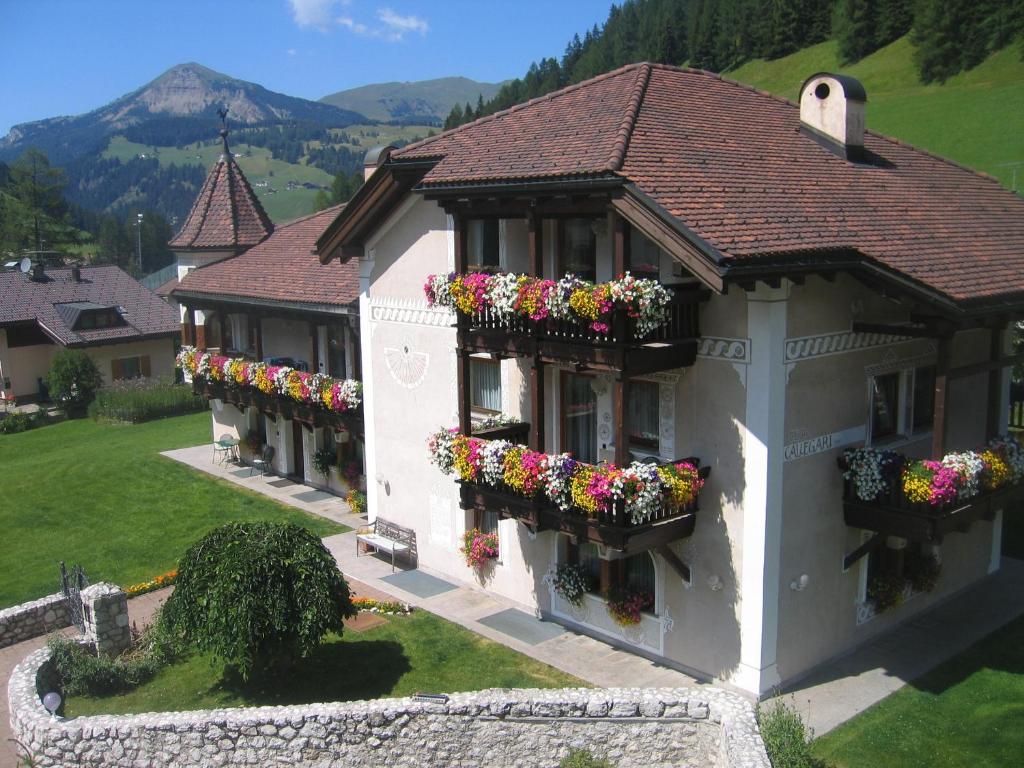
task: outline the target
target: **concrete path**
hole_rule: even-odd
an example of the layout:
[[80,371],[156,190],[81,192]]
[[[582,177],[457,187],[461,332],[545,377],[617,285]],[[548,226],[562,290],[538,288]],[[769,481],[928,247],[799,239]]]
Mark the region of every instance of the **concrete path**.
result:
[[979,640],[1024,614],[1024,561],[1004,558],[999,572],[843,657],[822,666],[806,679],[787,689],[785,697],[791,701],[817,735],[822,735],[974,644]]

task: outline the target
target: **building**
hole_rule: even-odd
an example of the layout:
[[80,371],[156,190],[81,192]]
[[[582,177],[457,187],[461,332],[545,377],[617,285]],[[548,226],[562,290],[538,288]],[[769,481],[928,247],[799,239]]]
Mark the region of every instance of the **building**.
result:
[[45,399],[45,378],[54,354],[63,347],[83,349],[95,360],[105,382],[142,376],[172,376],[174,371],[175,342],[179,331],[178,319],[172,309],[158,297],[116,266],[95,266],[50,268],[38,261],[27,271],[0,271],[0,378],[4,399],[25,403]]
[[[821,73],[805,81],[798,105],[701,71],[638,63],[369,160],[376,171],[317,242],[321,259],[359,264],[369,513],[415,529],[420,566],[481,585],[545,616],[697,675],[760,695],[801,675],[999,569],[1003,507],[1024,469],[1016,452],[1010,482],[953,504],[908,503],[899,490],[900,476],[879,468],[881,487],[862,501],[837,465],[846,449],[864,445],[922,458],[979,446],[1005,429],[1010,357],[1006,328],[1024,307],[1024,202],[991,179],[865,129],[866,93],[852,78]],[[564,467],[558,454],[573,453],[572,498],[562,480],[511,476],[498,437],[526,444],[541,468]],[[643,306],[570,282],[551,287],[569,273],[602,284],[629,270],[655,300],[654,322],[646,327]],[[696,501],[657,476],[652,498],[635,482],[690,456],[705,480]],[[471,569],[461,551],[465,532],[474,528],[499,534],[499,555],[483,569]],[[572,604],[553,585],[559,567],[572,565],[587,577],[591,592]],[[614,621],[608,596],[633,598],[639,621]],[[445,427],[492,440],[445,448]],[[519,423],[483,431],[475,422],[500,410]],[[424,442],[437,434],[432,449],[448,457],[447,475],[431,464]],[[600,485],[616,477],[627,487],[614,493]],[[497,470],[485,464],[489,449],[501,458]],[[662,309],[658,285],[674,292]],[[526,275],[494,282],[489,273]]]
[[[211,171],[180,233],[170,242],[178,256],[179,283],[170,290],[170,299],[181,305],[183,343],[219,356],[250,360],[344,380],[359,378],[358,276],[354,264],[344,269],[321,265],[313,252],[317,237],[340,210],[336,207],[274,228],[230,152],[223,132],[224,154]],[[338,414],[322,409],[297,409],[286,398],[267,396],[256,401],[233,388],[206,381],[203,390],[211,400],[214,438],[258,436],[258,442],[274,448],[273,468],[280,474],[341,493],[347,488],[338,467],[349,469],[350,476],[362,475],[361,422],[353,413]],[[323,450],[334,451],[336,468],[324,475],[314,469],[314,455]]]

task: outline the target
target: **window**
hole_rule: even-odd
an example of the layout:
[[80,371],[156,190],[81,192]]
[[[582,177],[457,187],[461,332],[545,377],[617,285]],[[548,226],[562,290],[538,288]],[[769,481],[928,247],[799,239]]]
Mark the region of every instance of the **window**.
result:
[[559,222],[561,228],[559,251],[558,277],[571,273],[584,280],[592,281],[596,280],[596,239],[590,219],[570,219]]
[[339,378],[347,378],[345,340],[345,330],[342,324],[330,324],[327,328],[328,366],[327,374]]
[[659,449],[659,404],[660,388],[657,383],[644,381],[630,381],[628,389],[628,420],[630,447],[637,449],[644,454],[657,453]]
[[85,330],[110,327],[116,326],[124,324],[124,320],[116,308],[106,308],[98,310],[94,310],[82,311],[77,320],[74,326],[75,330]]
[[648,239],[634,227],[630,229],[630,258],[627,267],[633,276],[657,280],[660,276],[660,267],[661,253],[659,247]]
[[899,432],[899,405],[900,383],[901,375],[898,371],[883,375],[872,378],[871,404],[871,435],[873,440],[889,437]]
[[501,411],[501,373],[500,362],[487,359],[472,358],[470,369],[471,393],[471,405],[473,409],[496,413]]
[[588,463],[597,463],[597,441],[596,437],[597,421],[596,414],[597,406],[596,395],[593,390],[591,377],[563,372],[561,380],[562,386],[562,450],[572,453],[577,460]]
[[933,423],[935,375],[935,365],[916,367],[876,375],[870,378],[870,426],[869,443],[914,435],[929,431]]
[[500,266],[499,233],[499,219],[473,219],[468,221],[468,266],[471,271],[496,271]]
[[111,361],[111,380],[131,379],[150,376],[150,358],[148,355],[116,359]]
[[475,515],[475,527],[485,534],[493,534],[498,537],[498,554],[496,561],[500,563],[502,559],[502,555],[501,542],[499,532],[499,524],[500,518],[497,512],[489,510],[477,511]]
[[914,372],[912,412],[913,432],[929,431],[933,427],[934,415],[935,389],[935,379],[936,369],[934,365],[916,368]]
[[653,599],[656,591],[656,572],[651,553],[643,552],[627,557],[608,560],[601,558],[599,548],[595,543],[585,542],[575,545],[567,540],[566,549],[566,562],[578,564],[589,577],[590,593],[602,595],[618,589],[646,593]]

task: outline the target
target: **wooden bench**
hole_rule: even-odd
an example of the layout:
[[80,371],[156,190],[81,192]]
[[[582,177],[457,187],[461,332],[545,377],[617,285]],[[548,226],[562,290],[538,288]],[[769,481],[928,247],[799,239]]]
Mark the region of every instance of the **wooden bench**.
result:
[[413,558],[415,532],[411,529],[403,527],[378,517],[371,526],[362,528],[357,531],[356,542],[356,555],[360,556],[360,545],[378,552],[384,551],[391,553],[392,570],[395,571],[395,560],[396,554],[411,562]]

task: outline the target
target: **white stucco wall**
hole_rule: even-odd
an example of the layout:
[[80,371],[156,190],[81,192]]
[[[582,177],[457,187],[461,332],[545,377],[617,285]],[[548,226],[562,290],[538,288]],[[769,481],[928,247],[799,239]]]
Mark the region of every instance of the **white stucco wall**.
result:
[[313,362],[313,343],[308,322],[304,321],[278,318],[266,318],[261,322],[263,351],[264,358],[279,357],[291,357],[297,360],[303,360],[311,367]]

